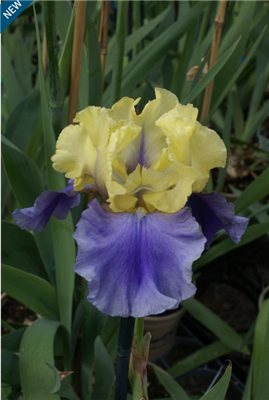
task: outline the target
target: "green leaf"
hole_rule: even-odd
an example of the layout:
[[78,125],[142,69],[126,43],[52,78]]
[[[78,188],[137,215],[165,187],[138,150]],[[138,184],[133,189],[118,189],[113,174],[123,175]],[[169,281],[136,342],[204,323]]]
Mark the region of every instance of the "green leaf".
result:
[[[240,43],[236,50],[228,62],[225,67],[220,73],[216,79],[212,96],[212,106],[226,88],[226,86],[230,83],[231,77],[234,76],[238,69],[242,59],[242,55],[246,49],[247,43],[251,30],[251,21],[252,21],[255,9],[255,2],[248,3],[248,4],[244,2],[239,5],[238,15],[235,15],[234,20],[229,29],[227,33],[224,37],[222,44],[220,48],[219,57],[223,54],[224,51],[231,46],[238,37],[242,37]],[[225,20],[225,26],[226,24],[226,18]]]
[[[249,124],[247,125],[243,135],[242,138],[245,141],[250,141],[252,137],[256,134],[258,129],[263,123],[266,119],[269,114],[269,100],[267,100],[263,105],[259,111],[255,113],[251,119],[249,120]],[[263,88],[264,90],[264,85]]]
[[105,325],[101,335],[102,342],[103,342],[110,356],[113,360],[116,358],[117,349],[117,345],[119,332],[120,318],[118,317],[108,317],[108,319]]
[[94,348],[94,354],[95,376],[95,382],[92,396],[92,400],[105,399],[107,398],[111,389],[114,379],[114,368],[113,363],[100,337],[97,337],[95,341]]
[[[164,11],[148,22],[140,27],[126,38],[124,54],[126,55],[130,51],[144,39],[166,18],[169,13],[169,6]],[[110,41],[108,45],[108,51],[106,60],[105,73],[105,77],[112,71],[113,67],[113,53],[115,42],[115,35]],[[134,8],[136,3],[133,3]]]
[[[81,376],[82,398],[86,397],[90,393],[92,393],[92,370],[94,358],[94,353],[95,339],[100,336],[104,327],[105,323],[107,319],[107,315],[103,314],[96,308],[86,301],[84,301],[85,311],[86,309],[86,315],[84,318],[84,324],[82,332],[81,347]],[[89,349],[85,352],[85,348]]]
[[59,319],[59,314],[57,304],[57,299],[55,290],[52,285],[43,279],[32,274],[27,273],[18,269],[2,264],[2,290],[10,296],[23,304],[36,313],[42,316],[49,317],[53,319]]
[[[2,137],[2,158],[10,186],[18,202],[22,208],[24,208],[33,206],[34,202],[44,189],[39,170],[34,162],[3,136]],[[35,239],[43,262],[51,281],[53,282],[53,276],[52,269],[54,262],[53,263],[52,244],[49,225],[43,232],[35,235]]]
[[19,366],[19,359],[18,355],[6,350],[2,350],[1,353],[1,366],[2,364],[1,373],[1,382],[7,383],[13,386],[14,385],[19,385],[20,383]]
[[226,110],[224,129],[222,137],[223,140],[227,150],[227,159],[225,167],[220,169],[219,171],[218,182],[216,188],[217,193],[221,193],[223,189],[225,182],[227,166],[229,162],[230,148],[231,133],[232,119],[232,112],[234,107],[234,103],[233,101],[234,99],[232,91],[228,96],[228,100],[227,111]]
[[225,65],[226,63],[234,52],[238,45],[240,41],[240,37],[223,56],[219,58],[215,65],[211,68],[202,80],[196,85],[192,91],[183,102],[183,104],[192,103],[197,97],[206,87],[209,83],[218,73]]
[[55,1],[56,22],[57,29],[62,42],[64,43],[65,41],[68,30],[69,24],[71,18],[72,12],[71,4],[67,0],[65,1]]
[[53,345],[55,335],[60,325],[59,322],[46,319],[39,319],[30,326],[25,333],[22,340],[20,350],[20,360],[19,362],[22,388],[25,399],[30,400],[60,400],[59,395],[50,395],[54,385],[54,372],[48,367],[46,363],[54,364]]
[[217,341],[196,351],[191,354],[183,359],[179,361],[174,365],[168,369],[168,373],[175,378],[198,367],[218,358],[222,357],[232,351],[232,348],[221,341]]
[[[144,81],[145,77],[151,69],[165,54],[168,48],[172,46],[179,38],[183,36],[186,31],[201,13],[206,5],[205,2],[200,2],[193,6],[190,12],[175,22],[163,33],[154,40],[140,52],[138,54],[128,65],[123,71],[122,88],[122,95],[130,94],[130,91],[134,89],[138,83]],[[104,98],[104,103],[108,103],[108,95],[110,88],[105,91]]]
[[6,94],[9,108],[10,113],[21,101],[23,97],[22,89],[16,76],[15,72],[8,54],[4,46],[2,46],[1,51],[1,65],[2,75],[1,73],[2,79],[2,91]]
[[161,383],[170,395],[172,399],[173,400],[190,400],[189,396],[187,394],[184,389],[180,386],[178,382],[176,382],[174,378],[165,371],[162,369],[158,367],[154,367],[154,371],[157,377]]
[[230,361],[229,364],[224,374],[217,384],[212,387],[200,400],[225,400],[225,398],[229,385],[231,377],[232,367],[232,365]]
[[43,278],[47,279],[48,277],[41,260],[33,235],[26,231],[21,230],[19,227],[14,224],[4,221],[3,220],[1,224],[2,236],[2,262],[7,265],[17,268],[29,273],[34,274]]
[[[63,222],[55,219],[51,219],[51,227],[55,259],[56,269],[57,292],[60,314],[62,323],[65,327],[71,341],[71,329],[72,309],[74,282],[74,276],[73,267],[75,264],[75,244],[72,236],[73,232],[73,225],[70,211],[68,216]],[[39,79],[41,98],[41,108],[46,160],[47,175],[48,185],[49,189],[60,191],[65,187],[65,180],[63,175],[55,171],[52,166],[51,158],[55,151],[55,137],[51,119],[46,90],[42,60],[40,37],[36,14],[35,15],[38,55],[39,63]],[[68,358],[67,350],[66,348],[65,356]]]
[[17,200],[22,207],[27,207],[32,206],[36,198],[44,189],[39,170],[38,169],[34,162],[23,153],[6,138],[2,136],[2,154],[4,165],[11,188]]
[[86,36],[86,50],[88,65],[88,72],[89,76],[88,79],[89,101],[89,105],[93,105],[98,106],[101,104],[102,92],[102,72],[100,54],[100,48],[97,31],[94,22],[90,17],[88,25]]
[[62,50],[60,55],[59,64],[59,74],[61,83],[62,93],[64,97],[68,92],[70,80],[71,68],[72,51],[73,43],[74,25],[75,17],[76,3],[74,3],[70,20],[66,36]]
[[26,41],[23,38],[22,33],[21,35],[20,29],[16,29],[14,36],[14,48],[13,52],[14,62],[13,61],[15,73],[18,79],[18,81],[24,94],[28,94],[32,87],[32,72],[33,68],[32,59],[32,50],[30,45],[29,47],[29,41],[26,45]]
[[246,57],[240,66],[236,69],[235,73],[231,76],[229,74],[229,79],[222,92],[215,98],[213,98],[212,103],[214,105],[211,110],[208,119],[209,120],[214,113],[215,113],[219,106],[222,102],[243,71],[246,67],[254,55],[264,35],[267,28],[267,26],[265,26],[261,32],[259,36],[251,48]]
[[[27,148],[27,144],[32,135],[40,117],[40,94],[38,89],[33,89],[27,97],[26,97],[18,104],[10,115],[7,122],[5,135],[9,141],[10,141],[22,151],[24,152]],[[22,132],[22,126],[23,128],[23,135]]]
[[61,130],[62,126],[61,125],[62,116],[63,98],[61,91],[61,85],[59,76],[58,63],[58,51],[57,47],[58,41],[56,28],[55,13],[55,1],[44,2],[44,16],[46,35],[47,43],[47,47],[48,65],[47,67],[49,80],[50,94],[50,111],[52,120],[52,124],[57,135]]
[[118,2],[117,16],[116,33],[114,51],[114,60],[113,58],[114,64],[112,74],[112,79],[110,87],[111,87],[110,98],[110,106],[120,99],[121,89],[122,76],[124,57],[125,40],[127,27],[126,25],[128,5],[128,1]]
[[220,339],[223,343],[232,348],[245,354],[249,354],[248,348],[244,344],[243,340],[239,334],[225,322],[207,307],[197,300],[193,298],[186,300],[181,303],[182,307],[188,311],[191,315],[203,325],[205,326]]
[[248,372],[247,380],[246,381],[244,390],[242,398],[242,400],[252,400],[252,385],[253,367],[253,360],[252,358]]
[[9,351],[18,353],[19,351],[21,341],[24,334],[27,328],[23,328],[16,330],[8,334],[3,335],[1,339],[1,348]]
[[257,179],[252,182],[235,202],[235,211],[236,213],[240,213],[245,210],[251,205],[265,197],[269,192],[269,184],[268,186],[269,178],[269,165]]
[[254,336],[253,366],[253,400],[262,400],[267,398],[269,391],[269,382],[268,378],[269,364],[269,356],[268,358],[269,350],[269,298],[263,302],[257,319]]
[[232,240],[228,238],[213,246],[209,250],[205,252],[202,256],[194,265],[194,270],[195,270],[211,262],[217,258],[250,242],[257,239],[262,236],[268,233],[269,229],[269,223],[263,223],[259,224],[256,224],[249,227],[246,231],[241,240],[237,245]]
[[195,21],[197,22],[192,25],[187,33],[187,36],[184,45],[184,49],[180,55],[177,67],[175,73],[173,74],[173,78],[171,87],[171,91],[176,94],[178,98],[182,98],[182,92],[184,85],[186,81],[186,75],[188,71],[188,67],[193,50],[193,45],[197,30],[197,26],[198,20]]

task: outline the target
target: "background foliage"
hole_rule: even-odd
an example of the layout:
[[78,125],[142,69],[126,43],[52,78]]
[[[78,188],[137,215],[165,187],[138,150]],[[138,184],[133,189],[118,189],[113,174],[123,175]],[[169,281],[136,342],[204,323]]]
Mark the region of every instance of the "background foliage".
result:
[[[67,399],[80,400],[113,399],[114,367],[119,320],[102,314],[86,301],[87,287],[74,275],[75,245],[71,234],[88,199],[84,198],[79,210],[75,209],[65,221],[52,220],[44,232],[37,234],[21,230],[15,225],[11,215],[15,208],[31,206],[38,195],[46,188],[60,190],[64,185],[64,179],[52,170],[50,158],[59,132],[67,125],[72,51],[76,10],[76,3],[65,1],[53,2],[35,1],[35,10],[30,5],[2,34],[2,256],[2,289],[5,294],[24,305],[33,317],[34,323],[28,324],[7,313],[8,320],[2,320],[2,399],[18,400],[22,392],[24,400]],[[268,4],[263,2],[241,1],[228,2],[218,59],[214,67],[207,73],[218,2],[180,1],[148,1],[110,2],[107,54],[101,47],[98,38],[102,2],[87,1],[79,92],[78,111],[91,104],[109,106],[121,96],[141,97],[140,108],[149,100],[154,98],[154,88],[159,86],[172,90],[183,104],[193,102],[201,111],[206,85],[215,78],[212,101],[207,122],[221,135],[229,151],[229,160],[225,169],[213,172],[207,189],[226,193],[235,203],[237,213],[250,218],[250,224],[240,244],[236,245],[220,233],[211,247],[193,266],[198,283],[210,266],[218,267],[218,260],[227,254],[232,259],[239,248],[267,235],[269,230],[268,205],[265,200],[269,193],[268,77],[269,73]],[[262,291],[268,282],[262,282],[260,289],[260,306],[253,324],[247,332],[238,332],[200,301],[191,299],[182,304],[189,314],[212,334],[212,342],[170,366],[166,372],[159,368],[154,369],[157,377],[172,399],[191,399],[174,379],[207,363],[237,351],[248,359],[248,374],[241,400],[267,400],[269,391],[269,302]],[[203,399],[224,399],[231,371],[229,366],[220,383],[220,392],[208,392]],[[194,66],[197,72],[192,80],[185,78]],[[64,379],[57,371],[76,371]],[[102,76],[102,58],[106,55],[104,80]]]

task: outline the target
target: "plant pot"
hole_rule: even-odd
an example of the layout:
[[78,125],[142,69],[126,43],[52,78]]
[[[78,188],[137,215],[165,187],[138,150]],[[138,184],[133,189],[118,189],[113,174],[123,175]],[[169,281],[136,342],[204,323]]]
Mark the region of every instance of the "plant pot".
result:
[[151,360],[156,360],[167,355],[171,350],[175,341],[176,331],[180,321],[186,311],[182,308],[181,308],[172,312],[167,315],[151,316],[145,318],[144,324],[144,328],[145,332],[150,332],[152,336],[150,347],[149,358]]

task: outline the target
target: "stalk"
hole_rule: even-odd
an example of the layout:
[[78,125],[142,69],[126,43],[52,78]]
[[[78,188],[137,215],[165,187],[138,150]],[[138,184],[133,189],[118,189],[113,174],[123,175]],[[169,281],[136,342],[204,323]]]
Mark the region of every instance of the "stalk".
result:
[[127,318],[121,318],[117,354],[117,364],[116,379],[115,396],[115,400],[126,400],[127,398],[128,383],[129,365],[131,350],[132,346],[134,329],[135,319],[131,317]]
[[44,72],[44,74],[46,74],[47,62],[47,45],[46,34],[46,30],[44,29],[43,35],[42,52],[42,61]]
[[63,105],[63,98],[61,92],[61,85],[59,75],[58,62],[57,39],[56,25],[55,6],[55,1],[44,2],[44,8],[45,24],[46,28],[44,33],[43,55],[42,53],[43,61],[43,66],[47,67],[46,66],[46,52],[48,57],[48,70],[50,90],[50,105],[52,117],[52,121],[55,134],[58,135],[61,130],[61,113]]
[[136,318],[135,323],[135,331],[134,331],[136,342],[137,347],[137,351],[141,354],[142,354],[143,346],[144,328],[144,318]]
[[128,5],[128,1],[119,1],[118,4],[117,22],[116,31],[116,40],[114,56],[114,66],[112,74],[111,90],[110,99],[110,105],[114,104],[120,98],[122,75],[124,58],[124,54],[126,33],[126,25]]
[[105,64],[107,52],[107,46],[108,26],[109,13],[110,5],[110,1],[102,1],[101,13],[100,24],[99,34],[100,52],[101,57],[102,77],[102,87],[104,84],[105,68]]
[[69,124],[73,122],[77,109],[79,94],[79,87],[81,70],[82,54],[84,35],[86,8],[87,2],[81,0],[79,1],[77,0],[75,21],[74,34],[73,46],[72,55],[71,76],[70,93],[69,101],[68,120]]
[[[210,69],[213,67],[217,60],[218,52],[221,38],[222,30],[224,22],[226,10],[228,0],[220,1],[217,13],[215,20],[215,27],[213,39],[211,55],[210,62]],[[204,124],[208,116],[209,111],[210,107],[213,89],[214,84],[214,80],[211,80],[206,88],[203,105],[201,117],[201,123]]]

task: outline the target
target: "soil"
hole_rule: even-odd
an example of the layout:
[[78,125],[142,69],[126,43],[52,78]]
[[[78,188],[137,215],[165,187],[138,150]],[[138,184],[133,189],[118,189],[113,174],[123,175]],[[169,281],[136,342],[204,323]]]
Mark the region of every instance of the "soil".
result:
[[[8,296],[5,296],[2,301],[2,305],[1,309],[2,313],[2,319],[11,325],[16,325],[16,326],[21,324],[26,325],[30,325],[33,321],[37,319],[37,315],[17,301],[13,299]],[[2,334],[9,333],[7,329],[6,328],[2,328]]]

